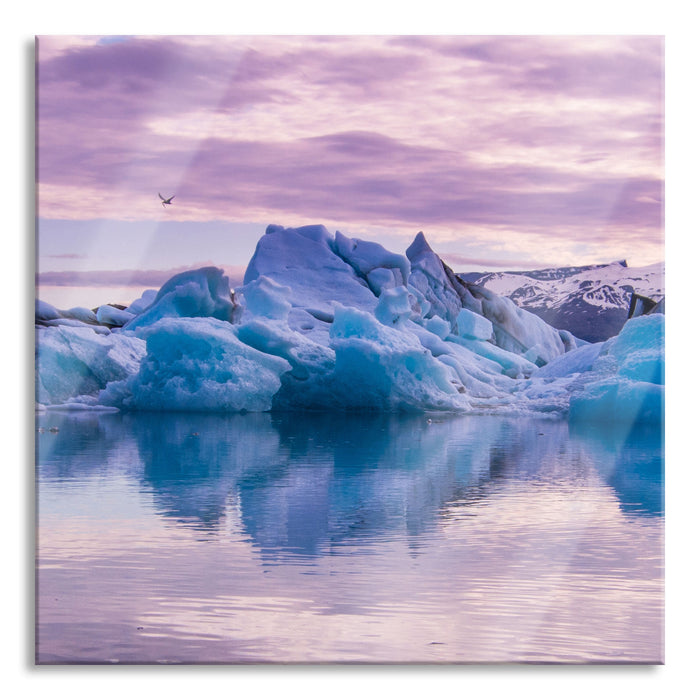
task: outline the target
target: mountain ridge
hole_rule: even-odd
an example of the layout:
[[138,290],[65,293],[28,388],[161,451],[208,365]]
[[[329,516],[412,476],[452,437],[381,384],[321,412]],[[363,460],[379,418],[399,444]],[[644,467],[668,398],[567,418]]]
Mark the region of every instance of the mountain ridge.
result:
[[458,277],[467,283],[482,286],[500,295],[510,298],[516,305],[538,316],[556,328],[569,331],[577,337],[590,342],[606,340],[619,332],[627,317],[633,292],[659,302],[665,295],[665,263],[661,262],[641,267],[629,267],[624,259],[613,263],[551,268],[523,271],[457,273]]

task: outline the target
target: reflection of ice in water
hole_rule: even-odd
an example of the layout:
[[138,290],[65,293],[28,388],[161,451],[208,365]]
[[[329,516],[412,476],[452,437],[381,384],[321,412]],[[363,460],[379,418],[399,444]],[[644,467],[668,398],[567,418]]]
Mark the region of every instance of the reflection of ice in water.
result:
[[[143,414],[138,416],[60,417],[59,433],[40,435],[39,620],[50,624],[39,632],[40,650],[46,657],[237,661],[369,660],[374,661],[624,660],[659,661],[662,657],[662,480],[660,447],[655,435],[573,434],[563,422],[487,417],[423,417],[298,415],[196,416]],[[110,649],[110,638],[124,639],[117,653]],[[95,624],[93,634],[75,620]]]

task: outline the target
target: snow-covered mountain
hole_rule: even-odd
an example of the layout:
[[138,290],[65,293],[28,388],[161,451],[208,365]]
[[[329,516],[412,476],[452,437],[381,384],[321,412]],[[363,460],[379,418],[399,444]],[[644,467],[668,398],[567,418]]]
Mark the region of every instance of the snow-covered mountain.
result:
[[661,263],[635,268],[628,267],[624,260],[610,264],[554,268],[530,271],[480,273],[476,272],[457,274],[463,281],[483,286],[499,295],[509,297],[521,308],[537,315],[555,328],[568,330],[577,337],[592,342],[605,340],[619,333],[627,318],[631,297],[633,293],[659,301],[665,296],[665,264]]

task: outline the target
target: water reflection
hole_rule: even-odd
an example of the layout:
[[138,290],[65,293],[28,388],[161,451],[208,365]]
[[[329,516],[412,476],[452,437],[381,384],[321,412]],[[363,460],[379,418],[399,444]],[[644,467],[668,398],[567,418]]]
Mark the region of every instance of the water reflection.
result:
[[607,661],[659,662],[663,657],[663,454],[659,434],[570,430],[566,422],[495,417],[289,414],[212,415],[140,414],[48,414],[40,417],[37,438],[38,522],[37,651],[40,662],[268,662],[359,661],[382,662]]
[[351,542],[371,542],[396,536],[406,537],[419,547],[422,538],[446,518],[454,517],[455,506],[472,508],[496,495],[506,484],[535,482],[559,489],[585,488],[606,489],[624,513],[654,517],[663,514],[663,453],[659,432],[642,427],[631,433],[579,427],[571,432],[566,422],[481,416],[402,417],[383,414],[276,414],[220,415],[144,414],[81,414],[40,416],[37,460],[41,480],[61,483],[119,473],[152,497],[155,511],[168,522],[215,536],[225,531],[233,509],[246,534],[262,554],[318,556],[334,552]]
[[597,469],[605,480],[616,492],[622,510],[639,515],[659,516],[664,514],[664,458],[663,435],[658,426],[641,424],[626,430],[611,426],[593,426],[584,424],[572,426],[572,439],[578,441],[593,455]]

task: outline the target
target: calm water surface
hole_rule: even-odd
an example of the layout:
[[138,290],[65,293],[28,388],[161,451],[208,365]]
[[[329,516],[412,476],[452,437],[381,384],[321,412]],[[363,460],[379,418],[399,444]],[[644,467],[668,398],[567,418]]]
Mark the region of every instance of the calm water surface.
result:
[[572,428],[560,421],[478,416],[435,417],[287,415],[44,414],[37,419],[37,659],[39,663],[462,662],[662,662],[663,651],[663,451],[658,430],[622,431]]

